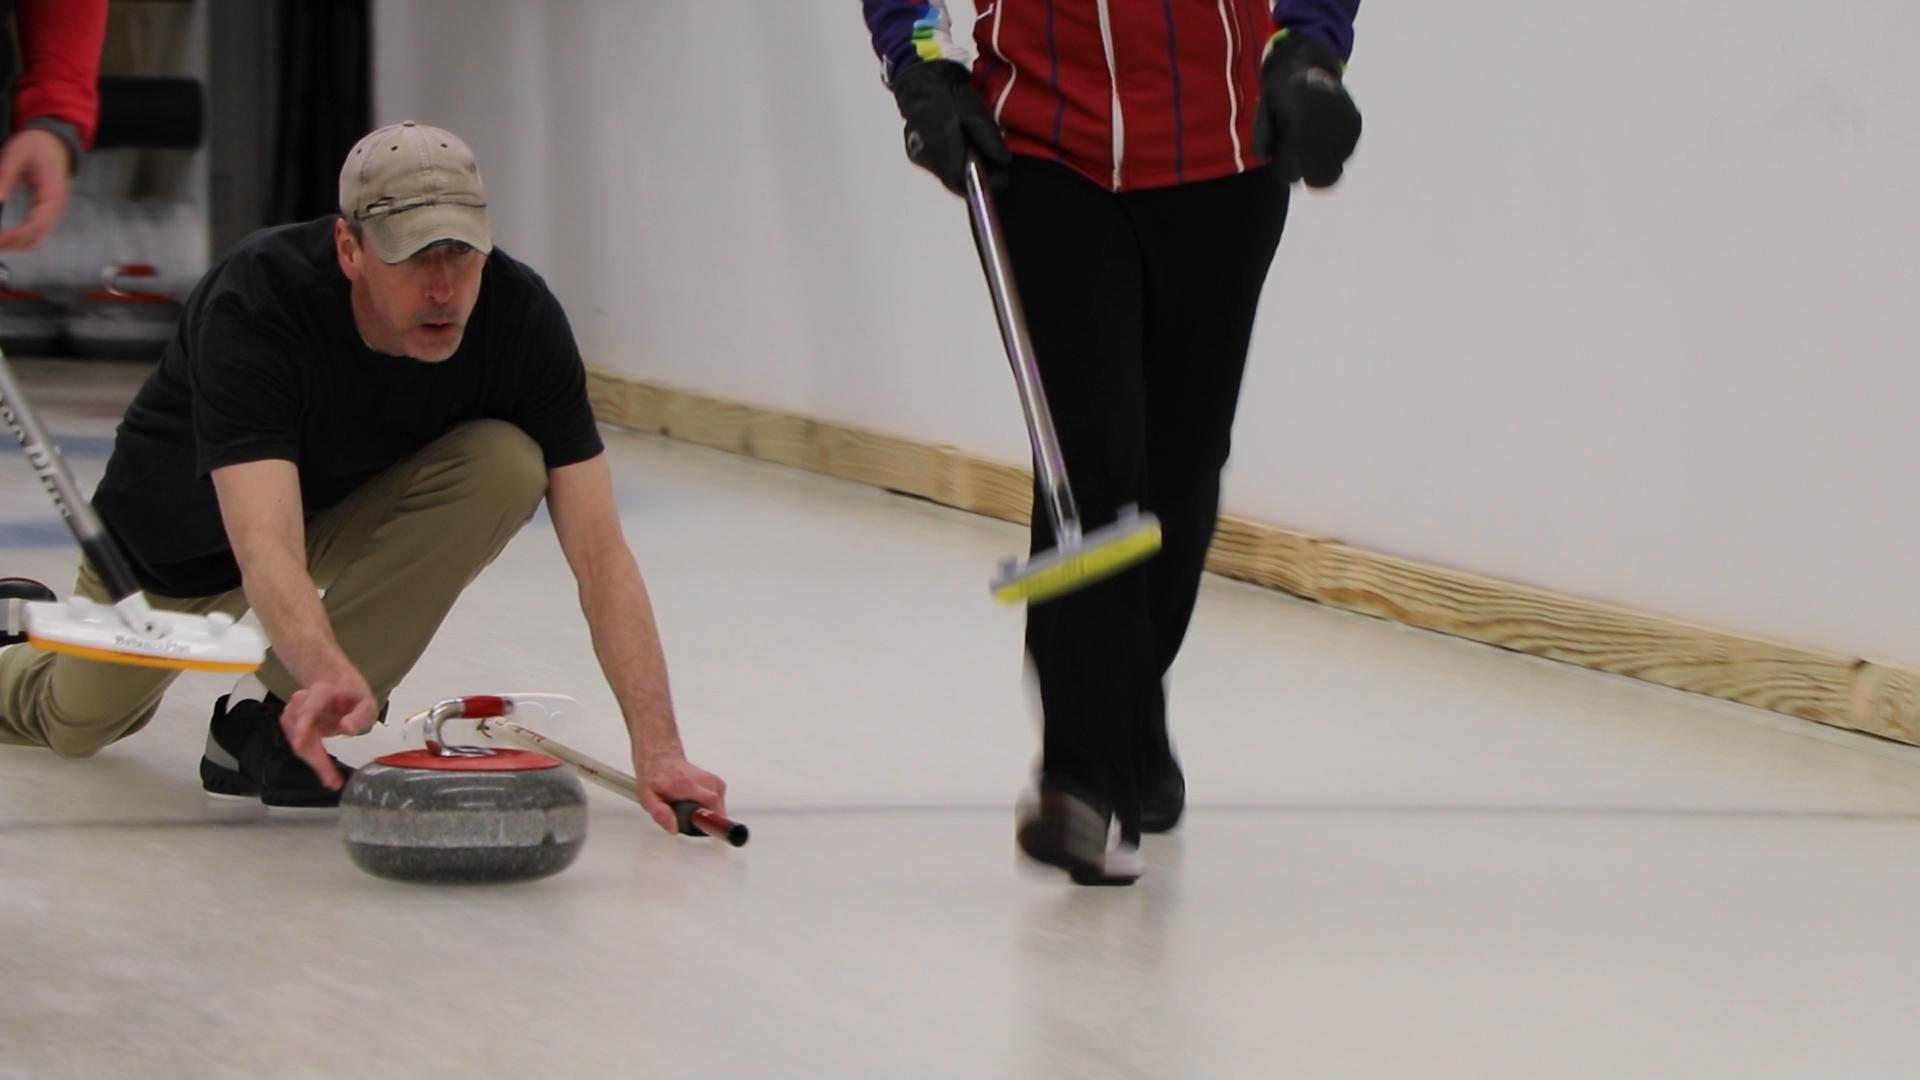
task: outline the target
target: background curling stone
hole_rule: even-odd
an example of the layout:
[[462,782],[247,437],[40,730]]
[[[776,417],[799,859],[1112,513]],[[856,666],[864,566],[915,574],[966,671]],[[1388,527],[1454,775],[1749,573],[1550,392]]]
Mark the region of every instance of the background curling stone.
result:
[[534,879],[557,873],[573,862],[586,840],[587,810],[583,786],[573,772],[546,755],[510,750],[463,748],[453,751],[425,749],[387,755],[356,771],[343,791],[339,811],[343,839],[352,861],[371,874],[392,879],[423,882],[500,882]]
[[183,307],[166,294],[123,288],[125,280],[154,280],[158,272],[150,265],[108,266],[101,275],[102,288],[80,296],[64,323],[67,342],[74,355],[101,359],[142,360],[158,358],[177,328]]

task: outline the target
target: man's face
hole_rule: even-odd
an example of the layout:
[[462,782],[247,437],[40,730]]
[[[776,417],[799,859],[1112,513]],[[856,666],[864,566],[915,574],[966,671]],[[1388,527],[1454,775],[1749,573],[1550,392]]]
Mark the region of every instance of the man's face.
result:
[[336,243],[341,268],[350,281],[355,319],[365,343],[379,352],[430,362],[445,361],[457,351],[479,294],[486,255],[464,243],[446,242],[431,245],[398,264],[386,264],[367,246],[354,238],[343,219],[337,224]]

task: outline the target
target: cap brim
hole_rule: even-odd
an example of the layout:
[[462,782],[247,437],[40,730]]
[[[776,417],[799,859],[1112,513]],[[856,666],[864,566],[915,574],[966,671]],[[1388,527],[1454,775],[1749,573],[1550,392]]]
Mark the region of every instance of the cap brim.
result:
[[492,251],[490,222],[484,208],[450,204],[441,204],[371,219],[364,223],[363,232],[377,257],[389,264],[401,263],[434,243],[450,241],[461,242],[486,254]]

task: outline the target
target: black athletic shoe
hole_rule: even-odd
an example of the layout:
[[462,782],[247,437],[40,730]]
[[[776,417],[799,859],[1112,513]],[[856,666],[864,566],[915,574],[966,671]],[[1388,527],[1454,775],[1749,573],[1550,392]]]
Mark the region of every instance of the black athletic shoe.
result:
[[[340,792],[326,788],[311,768],[290,749],[279,720],[285,703],[271,694],[264,701],[244,700],[229,708],[229,698],[224,694],[216,703],[200,768],[203,787],[211,794],[236,797],[258,797],[265,805],[274,807],[327,808],[339,806]],[[333,759],[343,778],[350,778],[354,769]]]
[[26,578],[8,577],[0,579],[0,603],[6,603],[6,610],[0,613],[0,647],[21,643],[27,640],[18,620],[18,614],[14,605],[6,602],[15,600],[37,602],[50,602],[56,599],[55,593],[41,582]]
[[1066,871],[1075,884],[1086,886],[1122,886],[1134,884],[1145,869],[1137,842],[1120,837],[1109,814],[1103,813],[1078,797],[1042,783],[1037,793],[1023,799],[1016,812],[1016,840],[1022,852],[1035,861]]
[[1157,774],[1144,779],[1141,792],[1141,831],[1150,834],[1169,832],[1177,826],[1183,815],[1186,798],[1186,791],[1183,772],[1177,760],[1168,757],[1164,767]]

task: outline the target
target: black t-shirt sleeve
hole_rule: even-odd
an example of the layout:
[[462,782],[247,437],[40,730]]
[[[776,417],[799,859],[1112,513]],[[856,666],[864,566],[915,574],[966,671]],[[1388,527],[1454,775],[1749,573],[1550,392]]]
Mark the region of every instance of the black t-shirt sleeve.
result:
[[192,409],[197,473],[203,477],[224,466],[271,458],[299,462],[302,403],[300,371],[293,336],[275,323],[252,314],[235,298],[219,298],[208,304],[189,344]]
[[539,444],[549,470],[591,459],[605,449],[587,395],[585,366],[561,303],[543,285],[535,289],[527,308],[522,350],[528,361],[521,369],[525,374],[504,418],[516,424]]

